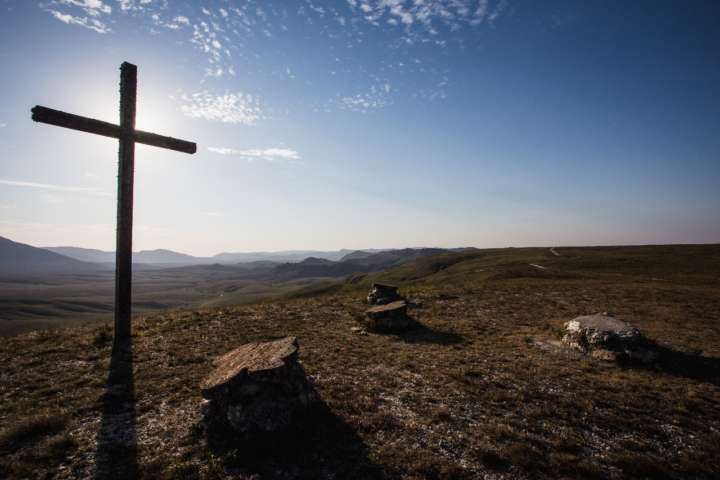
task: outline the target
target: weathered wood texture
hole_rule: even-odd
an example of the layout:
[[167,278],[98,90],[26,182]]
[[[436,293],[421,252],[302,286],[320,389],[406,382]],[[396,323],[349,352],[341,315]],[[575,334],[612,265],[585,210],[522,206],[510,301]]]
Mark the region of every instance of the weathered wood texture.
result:
[[134,167],[134,142],[131,136],[135,126],[136,108],[137,70],[135,66],[125,62],[121,66],[120,97],[120,135],[118,166],[116,253],[115,297],[115,338],[128,338],[131,333],[131,312],[132,246]]
[[36,106],[31,110],[33,121],[44,123],[71,129],[100,135],[113,138],[120,138],[120,129],[117,125],[107,122],[67,113],[57,110],[41,106]]
[[[72,114],[41,106],[36,106],[31,110],[34,121],[113,138],[121,138],[121,128],[117,125],[99,120]],[[197,151],[196,143],[156,134],[135,129],[131,134],[135,142],[157,147],[193,154]]]
[[135,130],[134,134],[134,138],[137,143],[178,151],[185,153],[193,154],[196,153],[197,149],[196,143],[186,141],[166,136],[159,135],[139,130]]

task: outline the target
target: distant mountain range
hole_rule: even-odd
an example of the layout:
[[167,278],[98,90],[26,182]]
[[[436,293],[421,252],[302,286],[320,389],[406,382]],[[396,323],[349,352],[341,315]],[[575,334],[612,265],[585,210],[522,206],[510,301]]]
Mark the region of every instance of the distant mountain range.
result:
[[[198,257],[163,249],[138,251],[133,253],[134,269],[138,271],[175,268],[222,271],[226,269],[256,278],[261,277],[274,280],[284,280],[315,277],[339,277],[352,274],[369,272],[395,266],[420,257],[455,251],[463,251],[467,249],[406,248],[394,250],[382,250],[378,249],[323,251],[307,250],[272,252],[223,253],[210,257]],[[19,243],[0,237],[0,276],[12,276],[54,274],[75,274],[107,272],[114,268],[115,252],[75,247],[49,247],[41,248]]]
[[[267,252],[224,253],[221,253],[209,258],[212,262],[219,263],[230,263],[230,264],[251,262],[256,261],[293,262],[299,262],[310,257],[320,258],[328,260],[337,261],[349,254],[353,253],[353,250],[345,249],[334,251],[301,250],[291,251]],[[367,252],[376,252],[381,251],[380,249],[374,249]]]
[[[299,262],[309,257],[314,257],[337,261],[350,254],[359,253],[348,249],[333,251],[301,250],[270,252],[245,252],[233,253],[225,252],[209,257],[198,257],[164,249],[156,250],[145,250],[133,253],[133,263],[164,267],[197,265],[218,263],[227,265],[263,261],[269,261],[282,263],[287,262]],[[115,263],[115,252],[75,247],[62,246],[60,247],[42,247],[43,249],[81,261],[99,263]],[[382,251],[377,248],[360,252],[365,255]]]

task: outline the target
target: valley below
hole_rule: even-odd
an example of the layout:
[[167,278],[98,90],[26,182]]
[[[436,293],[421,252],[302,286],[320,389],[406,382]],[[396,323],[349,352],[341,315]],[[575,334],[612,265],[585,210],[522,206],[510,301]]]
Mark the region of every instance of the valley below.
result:
[[[199,258],[164,250],[136,253],[133,275],[133,311],[137,313],[185,308],[207,308],[249,303],[279,298],[339,280],[350,275],[381,271],[421,257],[452,252],[440,249],[402,249],[361,251],[342,250],[333,252],[303,251],[251,254],[221,254],[215,257]],[[43,249],[15,243],[0,237],[0,336],[42,329],[60,328],[111,319],[113,315],[114,270],[111,253],[70,247]]]
[[[0,335],[8,335],[40,329],[58,328],[111,319],[113,315],[114,272],[110,271],[89,274],[49,275],[11,279],[0,279]],[[140,271],[133,274],[133,310],[137,313],[152,311],[246,303],[281,295],[315,282],[315,279],[307,279],[279,281],[268,278],[261,278],[244,270],[209,266]]]

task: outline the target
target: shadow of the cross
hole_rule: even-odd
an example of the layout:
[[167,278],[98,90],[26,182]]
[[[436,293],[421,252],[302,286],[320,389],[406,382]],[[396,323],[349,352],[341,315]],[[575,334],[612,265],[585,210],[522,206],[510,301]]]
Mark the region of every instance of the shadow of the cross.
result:
[[125,339],[116,337],[113,346],[109,373],[105,393],[102,398],[102,414],[101,425],[97,438],[96,464],[95,479],[132,479],[138,477],[138,467],[137,444],[135,421],[135,398],[134,387],[132,341],[128,335]]

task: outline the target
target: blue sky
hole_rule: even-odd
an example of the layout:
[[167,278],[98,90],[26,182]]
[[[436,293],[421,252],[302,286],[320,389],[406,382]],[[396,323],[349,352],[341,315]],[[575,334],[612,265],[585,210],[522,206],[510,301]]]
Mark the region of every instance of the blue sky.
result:
[[139,68],[138,128],[198,142],[195,156],[138,145],[136,156],[135,249],[169,248],[199,255],[228,251],[426,246],[497,246],[720,242],[720,5],[716,2],[613,1],[425,0],[248,1],[70,0],[0,1],[0,158],[0,235],[35,245],[67,245],[113,249],[117,141],[31,122],[30,107],[39,104],[117,123],[119,64],[128,60]]

